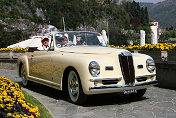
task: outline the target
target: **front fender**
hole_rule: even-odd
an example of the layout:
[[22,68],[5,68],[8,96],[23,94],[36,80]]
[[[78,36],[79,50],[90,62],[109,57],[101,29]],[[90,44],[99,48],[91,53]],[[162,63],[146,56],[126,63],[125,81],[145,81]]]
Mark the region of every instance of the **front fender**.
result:
[[[105,71],[104,69],[106,65],[113,65],[113,63],[118,63],[116,62],[112,62],[112,58],[109,54],[109,56],[105,55],[101,55],[85,54],[67,54],[69,55],[63,54],[65,56],[59,55],[61,56],[57,55],[51,57],[53,57],[52,62],[54,62],[56,63],[58,68],[59,67],[63,68],[63,70],[59,72],[62,73],[62,75],[60,75],[61,78],[63,78],[63,74],[65,72],[65,69],[69,68],[67,67],[71,67],[75,68],[79,75],[81,83],[84,93],[88,93],[89,91],[89,87],[94,85],[94,83],[89,81],[91,80],[90,79],[106,77],[110,77],[111,75],[113,78],[115,73],[117,76],[120,75],[120,72],[113,72],[115,71],[109,72]],[[91,61],[95,61],[99,63],[101,67],[100,69],[101,73],[98,77],[94,77],[90,74],[89,69],[89,65]],[[61,80],[59,84],[62,85],[62,79]],[[63,88],[62,86],[61,88]],[[73,57],[75,58],[72,58]]]
[[[63,88],[62,86],[64,73],[65,71],[68,67],[72,67],[78,72],[82,86],[83,86],[83,90],[84,92],[85,88],[88,88],[86,83],[87,83],[87,82],[91,75],[89,73],[88,66],[90,62],[91,59],[85,56],[77,55],[67,55],[63,54],[63,56],[58,54],[56,55],[52,55],[52,64],[54,68],[53,73],[53,78],[58,78],[59,75],[59,79],[58,84],[62,85],[61,86],[61,88]],[[70,58],[73,57],[75,58]]]
[[[136,76],[140,76],[142,72],[143,75],[147,75],[151,74],[147,69],[146,66],[146,60],[150,58],[152,59],[153,58],[149,56],[149,55],[137,53],[133,53],[133,57],[135,70],[135,74]],[[143,68],[139,69],[138,66],[139,65],[143,65]],[[156,70],[152,73],[152,74],[156,74]]]

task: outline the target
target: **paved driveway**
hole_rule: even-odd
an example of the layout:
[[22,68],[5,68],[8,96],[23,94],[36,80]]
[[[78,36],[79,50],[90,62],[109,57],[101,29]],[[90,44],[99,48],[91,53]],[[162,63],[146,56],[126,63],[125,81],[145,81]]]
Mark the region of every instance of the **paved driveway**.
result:
[[[62,92],[52,88],[38,84],[34,84],[31,88],[22,88],[39,100],[42,103],[46,106],[55,118],[176,118],[176,91],[174,90],[164,89],[156,87],[149,88],[146,93],[141,99],[135,100],[129,99],[129,96],[118,93],[111,94],[97,95],[90,96],[86,104],[82,106],[80,106],[72,104],[68,98],[64,97]],[[1,75],[5,76],[13,81],[17,82],[21,81],[19,77],[17,76],[17,72],[13,70],[0,70],[0,75]]]

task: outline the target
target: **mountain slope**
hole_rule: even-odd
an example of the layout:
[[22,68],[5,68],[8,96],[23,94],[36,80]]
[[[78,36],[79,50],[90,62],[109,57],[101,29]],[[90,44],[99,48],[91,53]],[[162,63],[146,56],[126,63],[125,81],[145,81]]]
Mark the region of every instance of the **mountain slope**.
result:
[[176,0],[168,0],[154,4],[142,3],[139,5],[144,6],[148,8],[149,15],[151,20],[155,20],[160,22],[158,23],[162,26],[160,27],[164,27],[173,26],[175,29],[176,27]]

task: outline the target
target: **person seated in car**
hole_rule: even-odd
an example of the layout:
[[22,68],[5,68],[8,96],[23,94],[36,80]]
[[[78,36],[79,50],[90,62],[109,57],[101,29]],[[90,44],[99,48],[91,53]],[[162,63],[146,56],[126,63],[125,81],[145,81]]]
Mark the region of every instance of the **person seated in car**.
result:
[[42,45],[36,49],[40,50],[48,50],[49,48],[49,39],[46,37],[44,37],[44,39],[43,37],[41,41]]
[[77,36],[76,43],[78,45],[85,45],[85,41],[80,37],[82,36]]
[[58,47],[62,47],[67,45],[68,41],[68,40],[66,36],[62,36],[64,37],[56,37],[56,46]]
[[68,40],[66,36],[63,36],[64,39],[62,43],[64,44],[62,45],[66,45],[68,42]]

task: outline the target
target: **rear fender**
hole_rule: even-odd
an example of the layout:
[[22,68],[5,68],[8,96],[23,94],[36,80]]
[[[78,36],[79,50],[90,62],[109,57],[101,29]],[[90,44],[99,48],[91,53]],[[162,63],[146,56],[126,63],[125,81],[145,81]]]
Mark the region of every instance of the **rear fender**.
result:
[[19,76],[21,77],[21,73],[20,75],[21,72],[21,69],[22,65],[23,65],[26,72],[27,78],[29,75],[29,68],[28,59],[26,55],[22,55],[24,56],[19,57],[17,61],[17,71]]

